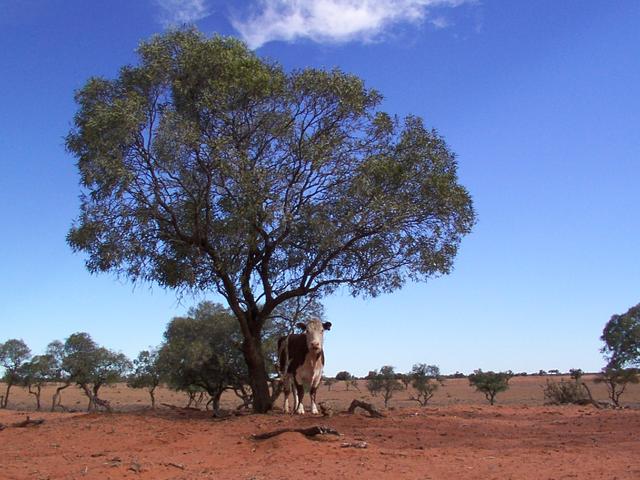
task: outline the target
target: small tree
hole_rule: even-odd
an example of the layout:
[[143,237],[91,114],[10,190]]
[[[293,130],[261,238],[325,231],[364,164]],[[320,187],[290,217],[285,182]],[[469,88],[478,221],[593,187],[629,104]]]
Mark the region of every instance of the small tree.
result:
[[62,369],[66,374],[67,383],[75,383],[85,394],[89,400],[88,411],[92,411],[100,406],[109,410],[109,403],[99,398],[99,391],[102,386],[115,383],[122,380],[126,373],[131,367],[131,363],[124,354],[115,352],[98,346],[87,333],[81,332],[70,335],[66,340],[63,348]]
[[72,384],[70,373],[63,368],[63,362],[65,355],[65,347],[64,343],[58,340],[54,340],[48,345],[46,350],[46,354],[51,360],[50,382],[59,382],[52,397],[52,402],[51,411],[53,412],[57,406],[62,408],[61,401],[61,392]]
[[512,375],[508,372],[495,372],[491,371],[485,372],[479,369],[469,376],[469,381],[470,385],[476,388],[476,391],[482,392],[490,403],[492,405],[494,405],[496,394],[505,391],[509,388],[508,383]]
[[[203,391],[209,394],[214,415],[218,415],[221,395],[227,389],[236,389],[242,393],[242,387],[248,384],[247,369],[242,357],[241,344],[241,337],[238,326],[232,314],[221,305],[210,302],[201,302],[197,307],[190,309],[187,317],[176,317],[171,320],[164,334],[165,340],[159,351],[159,366],[170,387],[182,391]],[[246,403],[252,399],[242,399]]]
[[620,398],[629,384],[637,384],[640,380],[638,374],[638,370],[633,368],[620,368],[612,366],[606,366],[601,373],[594,381],[597,383],[602,383],[607,387],[608,396],[616,406],[620,406]]
[[415,391],[415,396],[410,396],[411,399],[416,401],[422,406],[426,406],[428,402],[433,396],[437,390],[443,383],[443,377],[441,376],[439,367],[435,365],[427,365],[423,363],[415,364],[411,372],[407,377],[410,378],[412,385]]
[[401,381],[403,384],[405,388],[405,390],[408,390],[408,388],[412,381],[411,374],[399,373],[397,375],[397,379]]
[[41,410],[41,397],[42,387],[46,384],[57,380],[55,358],[48,354],[35,356],[28,362],[23,364],[19,371],[19,384],[27,388],[29,393],[35,396],[37,410]]
[[2,378],[6,385],[5,395],[0,406],[0,408],[7,408],[10,391],[13,385],[20,382],[20,369],[30,356],[31,352],[23,340],[19,339],[10,339],[4,343],[0,343],[0,365],[4,370],[4,374]]
[[140,352],[138,356],[133,362],[134,369],[128,379],[127,385],[132,388],[146,388],[149,394],[151,402],[151,407],[155,410],[155,391],[161,380],[160,370],[158,364],[158,350],[153,350],[149,351],[145,350]]
[[323,384],[328,387],[328,390],[331,391],[332,386],[336,383],[336,379],[331,377],[324,377],[323,380]]
[[389,400],[391,399],[395,391],[402,390],[403,388],[401,383],[397,379],[393,366],[382,366],[379,373],[377,371],[373,371],[373,375],[370,374],[366,385],[368,390],[375,396],[380,392],[383,396],[385,409],[386,407],[387,409]]
[[336,374],[336,377],[335,377],[337,381],[343,381],[345,385],[345,389],[348,391],[351,384],[352,376],[348,371],[341,371]]
[[358,383],[358,378],[354,376],[352,376],[352,377],[349,381],[345,382],[347,386],[347,391],[349,387],[349,386],[358,391],[360,391]]
[[581,379],[584,374],[583,370],[578,368],[576,369],[570,369],[569,372],[570,376],[573,380],[577,381],[581,380]]

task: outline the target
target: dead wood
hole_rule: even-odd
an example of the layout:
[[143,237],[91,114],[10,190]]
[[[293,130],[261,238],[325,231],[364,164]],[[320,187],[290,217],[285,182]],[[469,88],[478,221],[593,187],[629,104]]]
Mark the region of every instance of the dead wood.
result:
[[323,426],[314,426],[309,428],[285,428],[273,431],[260,434],[254,434],[250,437],[255,440],[261,440],[271,438],[281,434],[289,432],[293,432],[300,433],[308,437],[312,437],[318,435],[323,435],[327,434],[336,435],[340,435],[337,431],[329,427]]
[[166,403],[161,403],[161,405],[169,408],[173,410],[188,412],[193,411],[201,411],[201,409],[200,408],[192,407],[186,406],[188,407],[182,407]]
[[32,420],[28,415],[26,419],[26,420],[9,425],[10,427],[21,428],[32,426],[40,425],[44,423],[46,421],[43,419],[38,419]]
[[384,418],[385,416],[377,410],[374,406],[369,403],[354,399],[346,413],[353,414],[356,408],[361,408],[365,410],[369,413],[371,417],[378,418]]

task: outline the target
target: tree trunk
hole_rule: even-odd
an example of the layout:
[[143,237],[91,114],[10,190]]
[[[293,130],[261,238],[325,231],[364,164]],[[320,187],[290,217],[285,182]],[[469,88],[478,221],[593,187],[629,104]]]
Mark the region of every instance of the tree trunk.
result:
[[4,396],[4,400],[1,406],[1,408],[2,408],[6,409],[8,405],[8,402],[10,390],[12,386],[12,383],[10,382],[8,383],[7,384],[6,391]]
[[250,382],[253,393],[253,410],[257,413],[265,413],[272,409],[272,402],[270,393],[265,361],[262,348],[260,335],[258,331],[257,335],[250,338],[245,338],[243,342],[243,352],[245,360],[247,364]]
[[154,409],[156,408],[155,395],[155,388],[157,387],[152,387],[154,388],[149,389],[149,394],[151,399],[151,403],[152,409]]
[[32,386],[30,384],[28,387],[28,393],[34,395],[36,399],[36,405],[38,412],[41,408],[40,398],[41,396],[41,386],[39,385],[36,386],[36,391],[32,390]]
[[95,408],[94,396],[90,389],[87,385],[83,384],[79,386],[81,387],[81,388],[84,392],[87,397],[88,397],[89,401],[87,409],[88,412],[92,412]]
[[55,409],[56,405],[60,403],[59,401],[60,399],[61,391],[66,388],[70,386],[70,385],[71,384],[67,383],[59,388],[58,386],[54,395],[53,394],[51,411],[53,412]]

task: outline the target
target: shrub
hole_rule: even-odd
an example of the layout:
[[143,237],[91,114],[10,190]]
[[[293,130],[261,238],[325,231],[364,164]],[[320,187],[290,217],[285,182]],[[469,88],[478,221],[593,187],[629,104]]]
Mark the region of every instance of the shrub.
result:
[[495,372],[491,371],[485,372],[479,369],[469,376],[469,381],[470,385],[475,387],[477,391],[483,392],[491,405],[494,405],[496,395],[500,392],[506,391],[509,387],[508,383],[512,375],[510,372]]
[[547,378],[543,393],[544,391],[545,404],[555,405],[572,404],[577,404],[582,405],[590,403],[582,383],[578,380],[570,381],[561,380],[560,382],[551,381]]
[[403,388],[401,383],[397,380],[396,375],[392,366],[383,366],[378,374],[377,370],[370,373],[366,386],[368,390],[375,396],[379,393],[382,393],[384,401],[385,408],[388,408],[388,401],[392,398],[394,391],[402,390]]

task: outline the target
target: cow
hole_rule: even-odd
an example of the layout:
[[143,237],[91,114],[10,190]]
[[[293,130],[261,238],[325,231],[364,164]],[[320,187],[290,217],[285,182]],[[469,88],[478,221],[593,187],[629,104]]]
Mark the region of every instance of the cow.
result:
[[295,325],[305,333],[297,334],[291,334],[278,340],[278,365],[280,375],[283,381],[284,399],[284,413],[290,413],[289,402],[289,395],[292,390],[292,383],[295,388],[293,394],[294,411],[298,414],[304,414],[303,398],[305,385],[309,386],[309,393],[311,400],[311,414],[318,414],[318,409],[316,403],[316,393],[321,381],[325,358],[323,348],[323,338],[325,330],[330,330],[332,324],[328,322],[322,322],[317,319],[312,319],[306,323],[299,323]]

